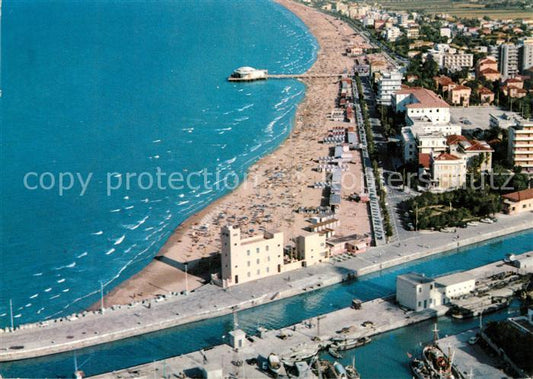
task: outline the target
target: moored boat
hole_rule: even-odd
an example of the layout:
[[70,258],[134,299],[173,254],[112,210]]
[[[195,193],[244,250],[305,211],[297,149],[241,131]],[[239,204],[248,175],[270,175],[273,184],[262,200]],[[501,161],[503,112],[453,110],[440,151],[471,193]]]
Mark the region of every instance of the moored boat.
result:
[[333,343],[332,343],[331,347],[339,351],[348,350],[365,345],[372,341],[370,337],[352,338],[337,338],[339,337],[332,339]]
[[281,361],[279,357],[276,354],[272,353],[268,356],[268,368],[275,374],[279,374],[281,367]]
[[428,369],[422,360],[415,358],[413,358],[409,363],[409,365],[414,376],[418,379],[431,379],[431,377],[430,373]]

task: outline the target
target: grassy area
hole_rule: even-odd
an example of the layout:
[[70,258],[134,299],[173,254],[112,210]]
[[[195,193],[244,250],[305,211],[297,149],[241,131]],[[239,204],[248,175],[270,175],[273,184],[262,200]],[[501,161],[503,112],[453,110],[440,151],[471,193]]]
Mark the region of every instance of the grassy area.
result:
[[[533,12],[520,9],[516,7],[509,7],[500,9],[484,8],[488,2],[478,3],[472,3],[467,1],[435,0],[376,0],[376,2],[391,10],[401,10],[424,11],[432,13],[447,13],[454,16],[467,17],[480,17],[487,16],[494,19],[514,19],[518,18],[527,19],[533,19]],[[494,1],[491,3],[497,3],[502,1]]]

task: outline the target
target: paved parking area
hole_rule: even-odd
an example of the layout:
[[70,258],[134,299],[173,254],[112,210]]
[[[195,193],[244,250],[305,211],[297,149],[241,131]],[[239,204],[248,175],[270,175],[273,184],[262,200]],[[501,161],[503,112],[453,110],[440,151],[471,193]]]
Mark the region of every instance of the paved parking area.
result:
[[505,111],[495,106],[472,106],[467,108],[461,107],[450,107],[451,121],[461,125],[463,129],[468,130],[480,128],[485,130],[490,128],[490,114],[499,115],[504,113],[509,114],[514,114],[514,112]]
[[456,335],[444,338],[437,341],[438,345],[443,351],[447,352],[449,347],[454,353],[454,362],[459,371],[467,378],[471,371],[473,378],[509,378],[502,370],[496,368],[503,364],[497,357],[489,355],[477,344],[471,346],[468,342],[469,338],[475,336],[479,329],[473,329],[466,332]]

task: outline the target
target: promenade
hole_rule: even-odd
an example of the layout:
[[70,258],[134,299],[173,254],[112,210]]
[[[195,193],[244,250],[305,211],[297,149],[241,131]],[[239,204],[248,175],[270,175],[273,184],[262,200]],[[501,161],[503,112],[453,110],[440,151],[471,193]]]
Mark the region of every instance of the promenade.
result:
[[[361,309],[345,308],[312,318],[282,329],[268,331],[245,342],[245,346],[237,351],[225,344],[216,346],[212,349],[199,351],[151,363],[99,375],[94,377],[99,379],[151,377],[178,377],[182,372],[190,376],[202,367],[215,370],[221,369],[224,377],[262,378],[270,376],[255,365],[250,365],[244,362],[248,359],[262,357],[266,358],[271,353],[275,353],[282,357],[304,349],[317,350],[322,346],[327,346],[330,338],[341,336],[353,338],[369,337],[436,317],[444,315],[449,308],[442,306],[420,312],[408,311],[399,308],[392,299],[379,298],[363,303]],[[509,270],[513,268],[500,261],[465,271],[477,280]],[[476,362],[459,353],[458,357],[462,372],[478,366]],[[484,364],[476,369],[479,373],[492,372],[490,365]],[[438,341],[447,347],[452,337]],[[440,278],[451,278],[458,274],[444,275]],[[243,365],[237,366],[232,363],[243,360]],[[458,339],[465,342],[469,337]],[[458,347],[464,350],[464,344]],[[531,268],[526,272],[532,272]]]
[[463,246],[529,229],[532,215],[528,214],[509,216],[501,215],[498,222],[493,224],[483,224],[465,229],[459,229],[457,234],[434,232],[412,232],[413,236],[397,243],[376,248],[371,248],[367,252],[340,262],[333,261],[248,283],[225,290],[213,285],[204,285],[188,295],[169,296],[164,299],[147,301],[128,306],[118,306],[105,310],[104,315],[97,312],[86,312],[71,316],[42,323],[22,326],[11,332],[0,333],[0,362],[36,357],[97,345],[200,320],[231,313],[235,308],[242,309],[248,308],[341,282],[351,277],[363,275]]

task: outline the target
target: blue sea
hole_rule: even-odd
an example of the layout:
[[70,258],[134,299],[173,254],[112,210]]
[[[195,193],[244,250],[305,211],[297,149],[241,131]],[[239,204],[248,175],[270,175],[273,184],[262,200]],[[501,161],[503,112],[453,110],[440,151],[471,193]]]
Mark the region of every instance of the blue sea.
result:
[[[267,69],[273,73],[303,73],[314,63],[319,46],[304,24],[289,11],[269,0],[182,0],[178,1],[58,0],[9,0],[2,3],[1,105],[2,109],[0,199],[1,225],[0,328],[9,324],[9,302],[11,298],[16,325],[80,311],[97,300],[101,281],[108,291],[146,266],[175,228],[188,217],[231,189],[252,163],[277,147],[290,133],[296,108],[304,96],[305,86],[296,80],[278,80],[232,85],[225,79],[235,68],[246,65]],[[178,178],[196,174],[191,186],[168,182],[171,172]],[[208,186],[201,183],[207,172]]]

